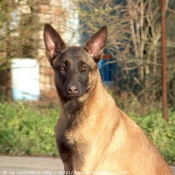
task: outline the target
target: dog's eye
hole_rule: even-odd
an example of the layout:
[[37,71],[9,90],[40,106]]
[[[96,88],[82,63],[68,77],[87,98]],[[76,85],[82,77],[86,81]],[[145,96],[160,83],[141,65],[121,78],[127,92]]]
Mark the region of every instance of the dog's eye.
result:
[[86,64],[82,64],[81,67],[81,71],[83,71],[87,70],[88,66]]
[[66,66],[65,65],[61,65],[59,68],[61,72],[62,71],[66,70]]

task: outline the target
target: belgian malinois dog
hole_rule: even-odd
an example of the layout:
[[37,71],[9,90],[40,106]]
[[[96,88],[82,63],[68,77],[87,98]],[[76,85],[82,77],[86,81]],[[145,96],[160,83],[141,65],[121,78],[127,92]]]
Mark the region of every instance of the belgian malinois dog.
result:
[[107,26],[103,27],[88,40],[84,47],[73,46],[69,47],[67,46],[61,37],[51,25],[46,24],[44,28],[44,39],[47,57],[54,71],[54,76],[55,84],[61,104],[61,114],[55,127],[56,141],[59,153],[64,164],[65,174],[88,174],[109,175],[113,174],[142,175],[173,175],[169,167],[163,158],[152,143],[147,137],[137,124],[118,108],[116,106],[115,102],[103,86],[98,68],[98,63],[102,57],[107,38]]

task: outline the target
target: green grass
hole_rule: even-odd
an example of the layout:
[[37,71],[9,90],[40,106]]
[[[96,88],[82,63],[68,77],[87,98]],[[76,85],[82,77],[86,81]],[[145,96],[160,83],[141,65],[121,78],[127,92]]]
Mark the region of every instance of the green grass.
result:
[[135,114],[130,114],[130,116],[143,130],[146,134],[152,141],[161,153],[168,163],[175,163],[175,112],[169,112],[169,116],[167,121],[165,121],[162,117],[162,113],[153,111],[148,115],[140,117]]
[[[44,108],[34,108],[19,102],[20,103],[7,104],[9,103],[0,103],[0,155],[21,155],[44,156],[56,156],[58,155],[56,146],[55,142],[54,131],[54,127],[57,121],[59,114],[59,108],[50,108],[52,107]],[[145,132],[148,136],[154,143],[159,150],[165,158],[168,163],[172,163],[175,162],[175,112],[171,112],[167,121],[163,120],[161,112],[154,111],[149,114],[141,117],[134,114],[130,114],[130,116]]]
[[54,156],[58,155],[55,142],[54,131],[54,127],[57,121],[59,114],[59,109],[50,109],[52,108],[37,110],[39,109],[34,109],[27,106],[22,103],[11,104],[5,103],[0,103],[0,154],[17,155],[21,155],[44,156]]

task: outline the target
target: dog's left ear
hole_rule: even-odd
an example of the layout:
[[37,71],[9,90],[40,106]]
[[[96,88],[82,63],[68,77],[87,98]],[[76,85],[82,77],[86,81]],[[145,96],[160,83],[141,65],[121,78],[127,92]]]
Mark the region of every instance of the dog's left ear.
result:
[[96,33],[91,37],[85,45],[84,48],[93,58],[96,63],[98,63],[103,55],[103,50],[105,47],[107,39],[107,26],[102,27],[97,33]]

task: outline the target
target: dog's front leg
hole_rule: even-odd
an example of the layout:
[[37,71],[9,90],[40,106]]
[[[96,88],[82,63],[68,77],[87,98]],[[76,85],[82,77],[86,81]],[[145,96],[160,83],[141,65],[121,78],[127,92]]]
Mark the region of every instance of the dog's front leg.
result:
[[64,163],[64,175],[70,175],[74,174],[71,166],[69,163]]
[[73,168],[73,174],[78,175],[91,175],[95,174],[95,172],[99,162],[100,162],[100,157],[101,159],[100,155],[96,155],[97,151],[93,151],[95,150],[92,151],[88,151],[88,153],[87,154],[83,153],[87,151],[81,152],[81,156],[73,156],[72,166]]

